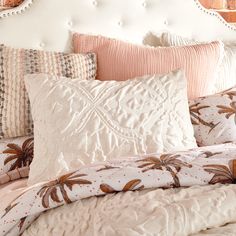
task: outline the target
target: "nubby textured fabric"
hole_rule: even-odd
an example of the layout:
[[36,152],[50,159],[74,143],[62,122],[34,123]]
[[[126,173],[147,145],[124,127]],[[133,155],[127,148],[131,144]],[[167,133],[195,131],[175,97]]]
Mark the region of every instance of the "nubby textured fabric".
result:
[[0,138],[9,138],[21,136],[32,135],[33,133],[33,124],[31,114],[29,101],[24,82],[24,75],[36,73],[47,73],[47,74],[88,80],[95,79],[96,73],[96,56],[93,54],[68,54],[35,50],[17,49],[1,45],[0,46],[0,99],[1,103],[0,108]]

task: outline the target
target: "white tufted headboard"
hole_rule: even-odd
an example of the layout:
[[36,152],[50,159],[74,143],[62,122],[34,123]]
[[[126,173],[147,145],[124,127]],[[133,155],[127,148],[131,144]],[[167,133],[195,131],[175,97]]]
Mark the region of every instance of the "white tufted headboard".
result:
[[24,4],[17,8],[0,13],[0,42],[10,46],[19,47],[63,51],[70,51],[70,41],[71,32],[76,31],[83,33],[101,34],[134,42],[141,43],[145,35],[151,31],[153,32],[170,31],[184,36],[193,37],[199,40],[214,40],[218,39],[226,41],[236,41],[236,28],[228,24],[216,13],[206,10],[199,4],[197,0],[25,0]]

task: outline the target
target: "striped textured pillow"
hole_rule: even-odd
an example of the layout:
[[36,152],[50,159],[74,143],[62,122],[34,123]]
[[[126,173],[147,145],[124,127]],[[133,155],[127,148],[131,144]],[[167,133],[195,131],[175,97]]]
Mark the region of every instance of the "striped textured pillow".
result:
[[[225,47],[224,45],[225,50],[223,59],[218,72],[218,77],[215,84],[214,89],[214,93],[217,93],[230,88],[236,85],[236,43],[225,43]],[[159,46],[169,47],[167,46],[180,46],[189,45],[200,44],[203,42],[198,42],[192,39],[184,38],[184,37],[169,33],[170,32],[166,32],[161,35],[160,39],[160,44]],[[157,37],[156,42],[158,39]]]
[[33,125],[28,97],[24,83],[24,75],[28,74],[43,73],[71,78],[86,79],[86,80],[95,79],[96,75],[96,58],[95,54],[69,54],[54,52],[48,52],[36,50],[20,49],[16,49],[2,45],[0,45],[0,122],[0,138],[10,138],[14,137],[32,135],[33,131]]
[[136,45],[121,41],[108,38],[101,36],[84,35],[75,33],[73,39],[75,52],[80,53],[94,52],[97,54],[98,64],[98,80],[125,80],[139,76],[150,74],[165,74],[177,69],[181,69],[185,71],[188,82],[188,94],[189,98],[194,98],[211,94],[216,80],[217,70],[223,56],[223,44],[219,42],[191,46],[173,47],[166,47],[154,48]]

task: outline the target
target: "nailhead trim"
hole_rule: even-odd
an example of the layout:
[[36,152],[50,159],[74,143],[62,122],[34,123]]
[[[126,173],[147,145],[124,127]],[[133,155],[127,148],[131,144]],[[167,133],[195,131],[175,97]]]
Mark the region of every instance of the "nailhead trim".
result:
[[194,0],[194,1],[199,9],[205,13],[209,15],[213,16],[219,19],[221,22],[222,23],[228,28],[231,30],[236,31],[236,27],[231,25],[232,24],[227,23],[218,13],[213,11],[214,10],[208,10],[201,5],[199,1],[200,0]]
[[17,7],[7,10],[5,10],[1,12],[0,13],[0,19],[1,19],[14,15],[21,14],[29,8],[31,8],[29,7],[33,4],[34,0],[25,0],[22,4]]

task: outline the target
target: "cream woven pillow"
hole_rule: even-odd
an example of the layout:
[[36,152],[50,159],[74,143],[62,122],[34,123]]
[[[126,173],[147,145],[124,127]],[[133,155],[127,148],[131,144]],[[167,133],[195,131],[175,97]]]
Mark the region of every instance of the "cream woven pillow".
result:
[[44,75],[29,75],[26,79],[26,85],[30,99],[34,124],[35,156],[30,168],[29,184],[51,179],[68,171],[74,170],[81,165],[133,155],[176,150],[197,147],[193,132],[188,107],[186,81],[183,73],[179,71],[162,76],[155,75],[123,81],[93,81],[71,80]]
[[25,74],[44,73],[60,76],[83,79],[95,79],[96,73],[96,59],[95,54],[68,54],[35,50],[16,49],[0,45],[0,98],[1,102],[0,111],[0,138],[10,138],[14,137],[32,135],[33,131],[33,125],[31,117],[30,107],[27,93],[26,92],[23,78]]

